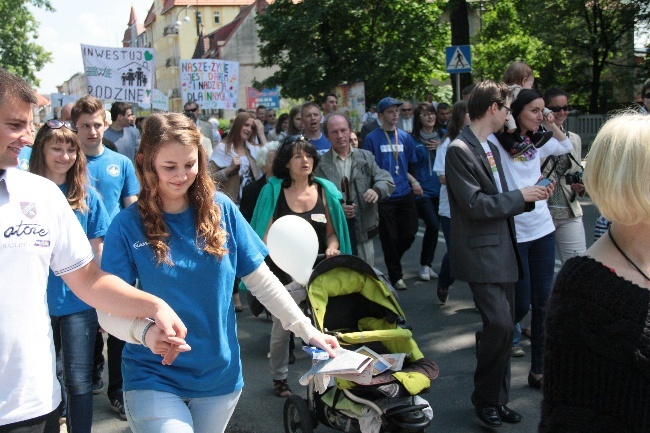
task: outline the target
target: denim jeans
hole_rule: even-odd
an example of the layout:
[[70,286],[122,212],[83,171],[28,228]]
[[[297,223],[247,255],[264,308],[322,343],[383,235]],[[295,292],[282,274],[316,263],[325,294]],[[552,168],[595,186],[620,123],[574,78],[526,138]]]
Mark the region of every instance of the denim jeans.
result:
[[445,240],[447,250],[443,256],[438,279],[438,286],[442,288],[448,288],[454,283],[455,279],[451,277],[450,271],[450,267],[449,252],[451,248],[450,222],[450,218],[443,216],[439,216],[440,226],[442,229]]
[[416,200],[416,204],[418,216],[425,223],[425,230],[423,238],[420,259],[420,266],[431,266],[433,261],[438,240],[439,221],[438,216],[439,197],[424,197]]
[[97,315],[94,309],[88,309],[83,311],[63,316],[51,316],[51,323],[53,331],[55,351],[61,355],[63,374],[67,397],[67,422],[71,431],[78,433],[91,433],[93,406],[92,383],[93,353],[96,333],[98,325]]
[[125,408],[129,424],[133,433],[223,433],[233,413],[241,394],[241,390],[222,396],[195,398],[185,398],[171,393],[152,390],[134,390],[124,392]]
[[531,371],[536,374],[543,374],[543,355],[544,333],[543,327],[547,302],[551,292],[555,263],[555,233],[554,232],[533,241],[518,243],[518,249],[522,263],[524,275],[517,283],[515,289],[515,323],[520,322],[526,315],[532,305],[531,326]]

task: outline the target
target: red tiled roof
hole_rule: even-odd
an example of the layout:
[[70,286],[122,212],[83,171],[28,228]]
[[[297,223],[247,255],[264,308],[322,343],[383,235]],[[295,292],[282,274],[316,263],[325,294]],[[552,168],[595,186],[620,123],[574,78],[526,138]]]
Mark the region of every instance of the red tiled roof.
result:
[[136,13],[134,9],[134,6],[132,5],[130,13],[130,17],[129,19],[128,26],[130,26],[135,23],[137,22],[137,18]]
[[154,5],[153,2],[148,12],[144,23],[145,27],[149,25],[155,21],[156,17],[156,15],[154,11]]
[[165,14],[175,6],[245,6],[254,3],[254,0],[165,0],[165,2],[162,9],[161,14]]
[[253,6],[250,5],[242,7],[238,15],[229,23],[208,35],[206,37],[211,39],[216,42],[223,41],[227,41],[239,26],[245,17],[251,11]]

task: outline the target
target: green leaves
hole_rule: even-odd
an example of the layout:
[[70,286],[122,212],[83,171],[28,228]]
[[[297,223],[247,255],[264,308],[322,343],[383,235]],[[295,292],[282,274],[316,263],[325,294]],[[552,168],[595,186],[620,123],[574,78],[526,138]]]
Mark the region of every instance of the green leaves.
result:
[[33,41],[37,38],[38,23],[34,18],[26,5],[30,4],[50,11],[54,10],[48,0],[0,0],[0,46],[0,66],[12,73],[25,79],[34,85],[39,85],[34,73],[39,70],[47,63],[51,61],[51,54]]
[[365,81],[367,99],[376,101],[385,95],[408,96],[425,89],[436,72],[444,69],[444,47],[448,39],[448,26],[439,20],[442,10],[440,3],[412,0],[395,0],[390,2],[382,0],[307,0],[295,4],[290,0],[278,0],[266,8],[266,13],[258,16],[261,58],[260,66],[279,67],[278,71],[262,83],[268,87],[281,85],[283,97],[312,98],[327,92],[333,87],[344,82]]

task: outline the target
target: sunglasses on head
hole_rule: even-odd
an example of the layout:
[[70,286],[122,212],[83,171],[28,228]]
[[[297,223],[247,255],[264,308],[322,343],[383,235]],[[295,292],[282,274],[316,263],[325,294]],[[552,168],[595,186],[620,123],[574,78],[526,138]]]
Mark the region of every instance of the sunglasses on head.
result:
[[304,135],[300,134],[298,135],[293,135],[285,138],[284,142],[283,140],[282,146],[289,145],[291,145],[299,141],[308,141],[308,140]]
[[548,106],[547,108],[551,110],[552,112],[556,113],[562,111],[566,111],[566,112],[570,111],[570,106],[568,105],[564,105],[566,106]]
[[48,128],[53,129],[59,129],[64,126],[68,129],[74,132],[78,132],[76,127],[72,122],[68,121],[61,121],[57,119],[50,119],[52,120],[48,120],[45,124]]

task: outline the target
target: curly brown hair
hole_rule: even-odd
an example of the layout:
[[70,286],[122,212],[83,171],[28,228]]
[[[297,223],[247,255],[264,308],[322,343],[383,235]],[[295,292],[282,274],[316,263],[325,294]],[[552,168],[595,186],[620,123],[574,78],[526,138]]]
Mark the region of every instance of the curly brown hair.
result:
[[81,143],[76,133],[64,126],[58,129],[53,129],[44,124],[39,130],[34,140],[29,165],[29,172],[45,177],[47,168],[44,154],[46,144],[50,142],[75,145],[76,151],[76,161],[66,173],[67,200],[73,210],[78,210],[84,213],[89,210],[85,200],[88,186],[87,167],[87,162],[84,154],[81,149]]
[[153,247],[159,265],[163,263],[173,266],[168,243],[170,237],[162,213],[162,201],[158,194],[158,177],[154,168],[154,160],[160,148],[169,143],[179,143],[197,148],[198,153],[198,172],[195,180],[187,192],[190,205],[196,212],[197,246],[207,252],[220,258],[227,253],[226,244],[227,233],[221,224],[221,209],[214,201],[215,187],[208,174],[206,166],[207,156],[201,144],[201,135],[196,126],[190,119],[179,113],[152,114],[144,121],[140,145],[135,163],[136,173],[142,186],[137,205],[144,225],[147,240]]

